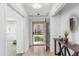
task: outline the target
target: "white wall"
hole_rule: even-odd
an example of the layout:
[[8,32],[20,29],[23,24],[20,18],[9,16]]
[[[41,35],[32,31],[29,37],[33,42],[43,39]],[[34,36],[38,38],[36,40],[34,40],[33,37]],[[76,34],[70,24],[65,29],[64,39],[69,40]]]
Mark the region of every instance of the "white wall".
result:
[[[79,15],[79,4],[71,3],[71,4],[68,4],[61,10],[61,20],[62,22],[61,22],[61,33],[63,35],[64,32],[64,29],[65,29],[69,27],[69,19],[70,17],[73,16],[73,15],[77,17],[77,20],[79,21],[79,16],[78,15]],[[79,44],[79,36],[78,36],[79,35],[79,26],[78,26],[78,28],[75,30],[75,32],[70,32],[70,34],[69,34],[69,41],[72,41]],[[79,25],[79,24],[78,24]]]
[[[64,30],[68,28],[70,28],[69,23],[69,18],[73,16],[76,16],[78,21],[79,21],[79,15],[78,17],[79,13],[79,4],[69,3],[71,4],[67,4],[60,12],[61,12],[60,16],[61,14],[61,35],[64,36]],[[79,44],[79,35],[78,37],[79,33],[79,23],[78,26],[74,32],[70,31],[69,35],[68,38],[69,36],[69,41],[71,41],[75,43]],[[73,53],[73,52],[70,48],[70,52]]]
[[7,27],[5,27],[6,23],[6,16],[5,18],[6,10],[6,4],[2,3],[0,3],[0,56],[3,55],[4,56],[6,52],[6,36],[5,32],[6,32],[5,28]]
[[[76,17],[78,17],[77,20],[79,20],[79,16],[78,15],[79,15],[79,4],[74,4],[75,3],[67,4],[62,10],[58,12],[57,14],[54,16],[53,17],[50,17],[50,49],[51,49],[51,51],[54,51],[54,45],[53,44],[54,44],[54,42],[53,39],[54,37],[58,37],[60,34],[62,37],[64,37],[64,31],[65,29],[69,28],[69,18],[70,16],[75,15]],[[79,36],[78,36],[79,35],[79,26],[78,27],[75,31],[74,33],[72,32],[70,32],[68,37],[69,37],[69,41],[72,41],[78,44],[79,44]],[[78,24],[79,25],[79,24]]]
[[54,42],[53,38],[54,38],[58,37],[61,33],[61,20],[59,19],[61,19],[59,14],[56,16],[50,17],[50,50],[51,52],[54,51]]

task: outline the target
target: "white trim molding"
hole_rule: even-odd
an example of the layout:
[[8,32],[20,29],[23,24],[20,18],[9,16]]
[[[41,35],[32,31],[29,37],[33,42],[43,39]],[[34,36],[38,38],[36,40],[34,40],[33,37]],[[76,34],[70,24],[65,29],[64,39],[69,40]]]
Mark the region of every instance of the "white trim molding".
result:
[[53,16],[57,14],[66,4],[67,3],[58,3],[54,4],[49,14],[49,16]]

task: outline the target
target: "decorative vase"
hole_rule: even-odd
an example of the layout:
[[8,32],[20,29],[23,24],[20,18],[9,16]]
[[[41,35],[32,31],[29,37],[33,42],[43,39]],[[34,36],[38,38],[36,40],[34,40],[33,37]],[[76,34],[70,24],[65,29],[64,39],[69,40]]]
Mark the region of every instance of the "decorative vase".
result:
[[64,40],[66,44],[68,42],[68,38],[65,37]]

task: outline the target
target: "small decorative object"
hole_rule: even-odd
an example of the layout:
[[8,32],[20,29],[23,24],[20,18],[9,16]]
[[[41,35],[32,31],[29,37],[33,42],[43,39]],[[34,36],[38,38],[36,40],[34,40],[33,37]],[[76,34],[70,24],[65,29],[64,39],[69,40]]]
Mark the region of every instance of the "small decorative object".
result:
[[64,35],[65,36],[64,41],[67,42],[68,42],[68,37],[67,39],[69,32],[69,30],[65,30]]
[[70,32],[66,31],[64,33],[66,39],[67,37],[69,33]]
[[64,38],[64,42],[67,43],[68,42],[68,38]]
[[69,17],[70,26],[70,30],[73,31],[75,31],[78,27],[79,22],[78,17],[77,15],[73,15]]

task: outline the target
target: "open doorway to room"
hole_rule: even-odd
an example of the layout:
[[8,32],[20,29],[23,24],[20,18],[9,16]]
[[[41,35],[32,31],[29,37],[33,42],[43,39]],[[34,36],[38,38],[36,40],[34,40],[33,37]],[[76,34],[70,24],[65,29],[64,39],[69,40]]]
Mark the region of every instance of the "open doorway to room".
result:
[[6,42],[7,42],[6,44],[7,48],[6,46],[7,51],[6,49],[7,52],[5,53],[9,56],[16,56],[16,32],[17,26],[16,19],[15,19],[11,18],[13,19],[8,19],[6,25],[7,23],[6,28]]
[[45,45],[46,43],[46,22],[44,21],[33,21],[32,24],[32,37],[33,45]]

